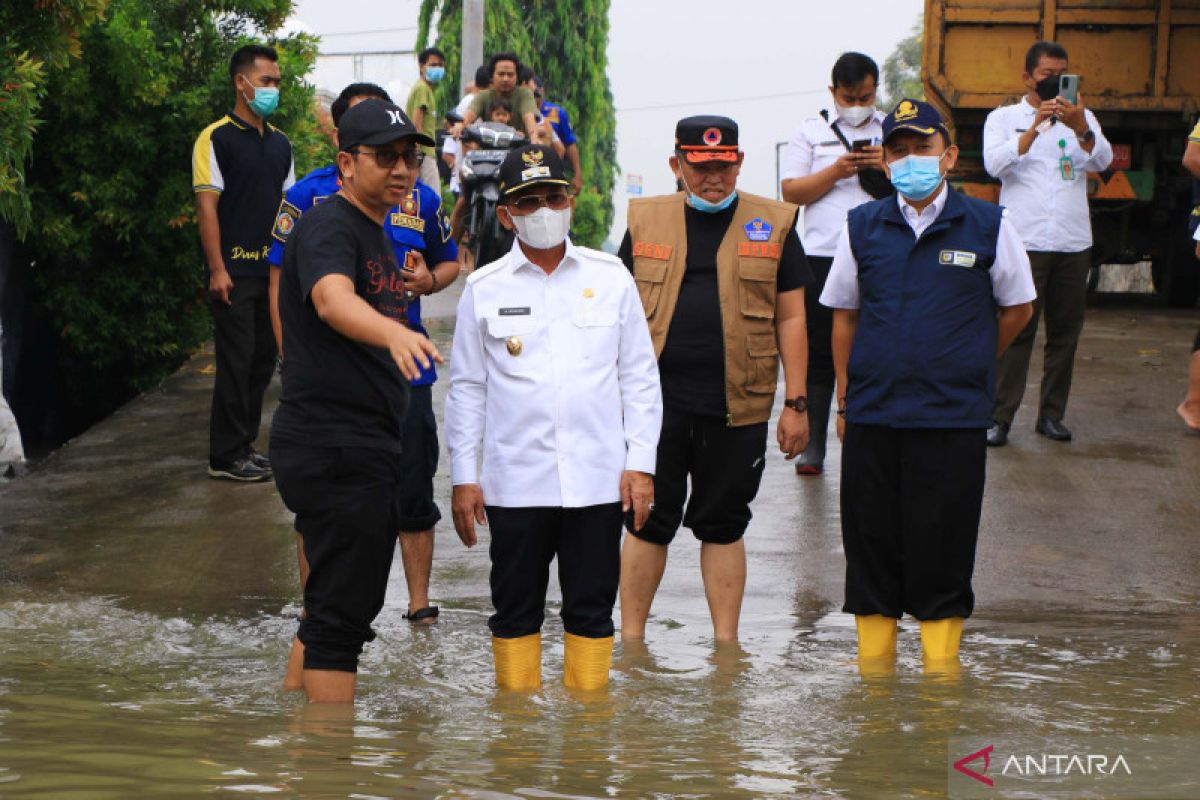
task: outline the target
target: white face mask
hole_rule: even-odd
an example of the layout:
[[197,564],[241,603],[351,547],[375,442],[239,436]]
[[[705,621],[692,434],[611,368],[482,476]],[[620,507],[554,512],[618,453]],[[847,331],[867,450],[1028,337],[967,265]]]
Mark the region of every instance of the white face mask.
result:
[[855,106],[845,107],[835,103],[838,114],[838,116],[854,127],[858,127],[864,124],[874,116],[875,110],[875,105],[865,106]]
[[571,220],[571,209],[554,210],[544,206],[533,213],[525,216],[511,215],[517,235],[521,242],[535,249],[544,250],[553,248],[564,242],[569,232]]

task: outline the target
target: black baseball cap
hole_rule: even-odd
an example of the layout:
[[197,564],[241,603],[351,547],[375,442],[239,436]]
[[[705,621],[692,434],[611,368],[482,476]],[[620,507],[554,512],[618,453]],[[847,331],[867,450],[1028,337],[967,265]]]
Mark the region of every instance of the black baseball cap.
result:
[[413,138],[417,143],[433,147],[437,144],[432,139],[420,132],[400,107],[380,99],[370,98],[357,103],[343,114],[338,124],[338,138],[340,150],[347,151],[361,145],[382,145],[404,138]]
[[926,102],[908,98],[899,101],[882,122],[883,138],[885,142],[896,131],[911,131],[922,135],[929,136],[939,132],[943,134],[947,143],[952,140],[942,116],[934,106]]
[[538,144],[529,144],[509,152],[499,169],[501,194],[507,195],[530,186],[544,184],[569,186],[570,182],[565,178],[565,168],[561,159],[552,148]]
[[677,123],[675,135],[675,150],[682,152],[689,163],[701,163],[711,161],[736,162],[738,155],[738,124],[728,117],[709,115],[701,115],[684,118]]

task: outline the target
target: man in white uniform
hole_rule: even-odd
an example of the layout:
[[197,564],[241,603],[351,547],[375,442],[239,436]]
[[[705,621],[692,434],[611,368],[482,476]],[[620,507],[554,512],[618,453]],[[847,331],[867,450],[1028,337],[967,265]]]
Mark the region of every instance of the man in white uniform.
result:
[[575,246],[567,237],[573,203],[562,162],[550,147],[532,144],[511,152],[501,166],[499,219],[518,236],[510,253],[470,275],[458,308],[446,416],[447,442],[452,461],[453,519],[460,537],[468,547],[476,543],[475,523],[488,522],[490,530],[491,590],[495,613],[489,620],[498,686],[505,689],[530,690],[540,687],[540,637],[550,563],[557,555],[565,636],[564,683],[572,689],[600,689],[607,684],[613,641],[612,610],[617,594],[623,521],[639,529],[649,517],[662,408],[657,361],[635,282],[620,260],[600,252]]
[[1065,98],[1059,94],[1059,79],[1068,69],[1067,51],[1055,42],[1037,42],[1027,51],[1023,80],[1028,93],[1016,104],[998,108],[988,115],[984,129],[984,163],[988,173],[1002,181],[1000,199],[1029,254],[1037,292],[1033,317],[999,361],[993,426],[988,431],[988,446],[1003,446],[1026,387],[1028,368],[1041,312],[1046,314],[1046,341],[1036,432],[1055,441],[1070,441],[1073,435],[1063,422],[1071,384],[1075,351],[1084,322],[1087,274],[1091,266],[1092,231],[1087,196],[1087,173],[1106,170],[1114,154],[1093,113],[1084,108],[1081,97]]
[[858,52],[843,53],[833,65],[830,89],[834,103],[834,113],[824,110],[807,120],[795,131],[784,154],[781,171],[781,189],[783,200],[804,206],[803,246],[816,281],[812,291],[805,293],[808,342],[808,410],[810,442],[796,465],[797,474],[813,476],[822,474],[834,376],[830,342],[832,311],[819,303],[848,211],[873,199],[894,193],[882,169],[882,112],[875,107],[880,70],[872,58]]

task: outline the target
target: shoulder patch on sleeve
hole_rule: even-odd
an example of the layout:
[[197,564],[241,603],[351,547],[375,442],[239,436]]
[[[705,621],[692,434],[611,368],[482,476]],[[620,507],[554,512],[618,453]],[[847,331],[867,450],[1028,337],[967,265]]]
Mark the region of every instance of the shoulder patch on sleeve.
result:
[[285,243],[301,214],[301,210],[284,199],[281,203],[272,232],[272,237],[281,243]]

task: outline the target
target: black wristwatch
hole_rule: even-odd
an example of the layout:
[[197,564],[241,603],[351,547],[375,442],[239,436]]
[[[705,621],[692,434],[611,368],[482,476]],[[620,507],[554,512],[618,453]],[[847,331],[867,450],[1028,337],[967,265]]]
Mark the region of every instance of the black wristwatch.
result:
[[1077,135],[1077,141],[1082,145],[1087,143],[1095,138],[1095,133],[1089,128],[1085,132]]
[[807,397],[802,395],[792,399],[785,399],[784,404],[785,407],[790,408],[802,413],[808,409]]

